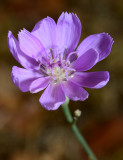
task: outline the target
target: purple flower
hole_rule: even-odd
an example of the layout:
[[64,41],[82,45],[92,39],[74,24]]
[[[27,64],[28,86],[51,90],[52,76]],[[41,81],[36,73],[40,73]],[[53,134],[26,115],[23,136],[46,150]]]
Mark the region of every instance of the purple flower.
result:
[[18,40],[14,37],[11,31],[9,31],[8,36],[8,45],[10,50],[14,57],[24,68],[20,68],[15,65],[12,69],[12,73],[11,73],[14,84],[19,87],[22,92],[30,91],[32,93],[36,93],[40,91],[46,89],[42,95],[39,100],[41,104],[45,109],[50,110],[56,110],[59,106],[65,102],[66,96],[72,100],[76,101],[78,100],[83,101],[88,98],[88,93],[83,87],[89,88],[93,88],[97,89],[102,87],[106,85],[109,80],[109,74],[107,71],[95,72],[85,72],[92,68],[95,64],[104,59],[109,55],[113,42],[112,38],[106,33],[102,33],[91,35],[85,39],[81,42],[77,49],[76,48],[80,38],[81,32],[81,23],[79,19],[76,14],[71,13],[63,12],[56,23],[53,19],[49,17],[45,18],[37,23],[31,33],[25,29],[21,30],[18,35]]

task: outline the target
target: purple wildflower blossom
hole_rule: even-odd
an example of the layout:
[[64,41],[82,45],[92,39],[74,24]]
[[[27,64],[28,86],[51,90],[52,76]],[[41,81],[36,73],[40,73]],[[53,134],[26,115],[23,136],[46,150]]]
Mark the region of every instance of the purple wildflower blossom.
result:
[[10,50],[14,57],[24,68],[20,68],[15,65],[12,69],[12,73],[11,73],[14,84],[19,87],[22,92],[30,91],[32,93],[36,93],[40,91],[46,89],[42,95],[39,100],[41,104],[45,109],[50,110],[56,110],[59,106],[65,102],[65,95],[72,100],[76,101],[78,100],[83,101],[88,98],[88,92],[84,89],[82,87],[98,89],[106,85],[109,80],[109,74],[107,71],[95,72],[84,72],[92,68],[95,64],[104,59],[109,55],[113,42],[112,38],[108,34],[102,33],[91,35],[85,39],[81,42],[77,49],[76,48],[80,38],[81,32],[81,23],[79,19],[76,14],[71,13],[63,12],[59,18],[56,25],[54,20],[49,17],[45,18],[37,23],[31,33],[25,29],[21,30],[18,35],[18,41],[13,35],[11,31],[9,31],[8,36],[8,45]]

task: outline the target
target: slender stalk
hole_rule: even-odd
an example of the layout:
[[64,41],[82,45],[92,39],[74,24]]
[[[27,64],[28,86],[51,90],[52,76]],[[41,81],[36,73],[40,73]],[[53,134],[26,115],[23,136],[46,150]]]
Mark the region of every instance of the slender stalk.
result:
[[63,103],[62,108],[64,112],[64,113],[69,124],[71,124],[72,129],[76,136],[79,141],[87,154],[90,160],[97,160],[97,159],[88,145],[86,141],[78,129],[76,125],[76,123],[74,123],[74,120],[71,114],[68,106],[69,102],[69,100],[67,97],[66,100],[64,104]]

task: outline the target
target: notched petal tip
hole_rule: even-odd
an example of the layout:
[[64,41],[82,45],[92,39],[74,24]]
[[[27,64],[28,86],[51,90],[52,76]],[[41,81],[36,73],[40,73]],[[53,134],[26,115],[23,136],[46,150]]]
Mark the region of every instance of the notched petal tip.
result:
[[[104,48],[101,55],[100,53],[100,57],[99,61],[103,60],[104,59],[110,54],[112,47],[112,46],[114,42],[113,38],[107,33],[102,33],[103,35],[103,39],[105,40],[102,40],[102,43],[105,43],[103,45],[105,46],[105,50]],[[101,44],[99,45],[101,46]],[[100,47],[100,48],[101,48],[102,47]]]
[[[61,12],[63,13],[59,16],[63,18],[63,17],[66,18],[71,18],[75,19],[75,18],[79,20],[80,21],[78,17],[77,14],[72,12],[73,13],[69,12],[65,11],[67,12]],[[82,22],[80,22],[80,23],[81,23]]]
[[35,59],[41,55],[39,54],[45,54],[45,50],[40,41],[33,35],[28,31],[25,29],[24,29],[20,31],[18,35],[19,42],[19,46],[22,51],[27,55],[32,58]]
[[113,38],[109,35],[109,33],[102,32],[104,33],[101,34],[106,35],[107,35],[107,36],[110,40],[112,45],[114,42]]
[[80,44],[77,49],[78,53],[79,51],[79,55],[80,57],[83,53],[84,55],[84,52],[91,48],[95,49],[98,54],[99,54],[99,58],[98,62],[106,58],[110,53],[113,42],[114,42],[112,38],[109,34],[105,33],[101,33],[97,34],[91,35],[84,39]]
[[16,35],[18,35],[18,39],[21,38],[22,34],[24,37],[24,34],[26,34],[30,35],[30,32],[24,28],[22,30],[21,28],[19,32],[18,30],[18,34]]

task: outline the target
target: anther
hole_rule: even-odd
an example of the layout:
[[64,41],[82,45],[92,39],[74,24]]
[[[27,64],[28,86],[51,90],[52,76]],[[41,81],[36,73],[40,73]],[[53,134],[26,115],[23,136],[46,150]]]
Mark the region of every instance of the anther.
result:
[[50,53],[53,61],[54,57],[53,50],[54,49],[50,48]]

